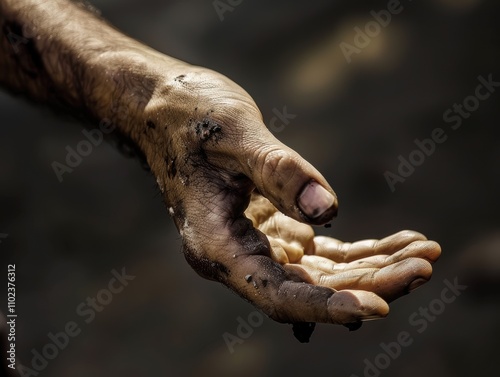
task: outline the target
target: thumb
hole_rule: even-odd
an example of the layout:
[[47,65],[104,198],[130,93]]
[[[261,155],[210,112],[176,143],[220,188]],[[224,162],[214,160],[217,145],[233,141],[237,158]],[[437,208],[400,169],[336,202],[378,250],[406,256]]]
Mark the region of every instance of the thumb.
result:
[[260,127],[258,134],[258,141],[244,143],[245,153],[241,154],[248,157],[243,165],[247,176],[250,177],[261,194],[266,197],[283,213],[299,221],[317,225],[323,224],[331,220],[337,213],[338,202],[336,195],[323,176],[309,163],[296,152],[276,139],[265,127]]

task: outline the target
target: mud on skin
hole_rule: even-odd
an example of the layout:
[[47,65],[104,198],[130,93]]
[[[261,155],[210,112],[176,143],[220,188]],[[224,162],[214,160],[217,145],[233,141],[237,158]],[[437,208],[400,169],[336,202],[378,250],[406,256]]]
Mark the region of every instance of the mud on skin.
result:
[[0,82],[11,90],[48,105],[54,105],[54,98],[73,112],[86,114],[91,120],[110,119],[120,134],[133,144],[145,158],[160,189],[166,205],[182,237],[187,261],[201,275],[221,282],[278,322],[293,323],[299,340],[307,340],[316,322],[340,324],[355,328],[359,321],[385,317],[389,310],[388,303],[429,280],[432,274],[432,263],[439,259],[440,246],[414,231],[400,232],[383,239],[345,243],[334,238],[316,236],[309,224],[322,225],[334,218],[338,203],[335,193],[321,173],[297,153],[276,139],[263,123],[262,116],[255,102],[246,91],[223,75],[205,68],[193,66],[165,55],[126,36],[81,7],[64,0],[0,0],[0,26],[3,31],[19,31],[21,25],[36,25],[37,36],[24,45],[17,56],[5,35],[0,36]]

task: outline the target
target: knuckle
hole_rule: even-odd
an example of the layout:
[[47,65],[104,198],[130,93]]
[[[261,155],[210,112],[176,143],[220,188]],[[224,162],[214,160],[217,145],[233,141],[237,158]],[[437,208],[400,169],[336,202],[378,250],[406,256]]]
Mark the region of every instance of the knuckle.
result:
[[263,168],[266,175],[273,175],[279,173],[279,167],[286,164],[289,157],[285,151],[281,150],[273,150],[265,154],[263,162]]
[[292,179],[297,169],[297,164],[293,156],[289,152],[276,148],[274,149],[266,150],[259,155],[259,161],[260,171],[263,180],[270,178],[272,179],[272,183],[276,184],[276,188],[281,189]]

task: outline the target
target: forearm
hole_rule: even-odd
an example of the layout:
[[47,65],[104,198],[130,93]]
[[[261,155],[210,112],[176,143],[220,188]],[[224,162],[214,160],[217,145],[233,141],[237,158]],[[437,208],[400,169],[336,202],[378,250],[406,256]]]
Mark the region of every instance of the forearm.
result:
[[[38,102],[63,105],[76,112],[82,113],[98,121],[104,119],[110,120],[121,131],[132,138],[138,145],[145,143],[138,139],[137,123],[158,85],[159,80],[164,81],[171,69],[172,81],[182,63],[159,53],[122,34],[80,5],[64,0],[0,0],[0,26],[2,32],[0,42],[0,83],[12,91],[31,97]],[[152,67],[161,66],[163,71],[160,75]],[[161,59],[161,65],[153,63]]]

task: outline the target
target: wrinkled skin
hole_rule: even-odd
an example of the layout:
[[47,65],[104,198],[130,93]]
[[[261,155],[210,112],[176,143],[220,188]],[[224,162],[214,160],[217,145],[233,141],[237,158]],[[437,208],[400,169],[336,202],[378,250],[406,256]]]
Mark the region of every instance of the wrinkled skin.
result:
[[184,253],[189,264],[203,277],[221,282],[279,322],[304,324],[299,339],[307,340],[315,322],[342,324],[354,329],[364,320],[385,317],[388,312],[388,303],[431,279],[432,264],[440,255],[440,246],[416,232],[404,231],[378,241],[362,241],[350,244],[326,237],[315,237],[311,226],[329,223],[336,214],[338,202],[335,193],[320,173],[297,153],[281,143],[269,132],[253,99],[240,87],[224,76],[213,71],[184,63],[153,50],[125,36],[85,10],[62,0],[0,0],[0,21],[4,30],[21,30],[24,23],[31,25],[37,37],[19,45],[15,52],[5,36],[0,41],[0,82],[7,87],[43,103],[58,102],[95,120],[108,120],[116,126],[115,133],[127,138],[145,158],[158,184],[168,209],[182,237]]
[[[169,210],[183,238],[184,253],[188,262],[201,276],[221,282],[258,307],[276,321],[292,323],[322,322],[352,325],[364,320],[384,317],[388,312],[388,302],[409,292],[430,279],[432,271],[431,265],[440,255],[439,245],[418,233],[409,231],[401,232],[380,241],[365,241],[349,244],[325,237],[314,237],[313,229],[308,224],[324,224],[336,216],[337,198],[324,178],[305,160],[274,138],[266,129],[256,105],[242,89],[218,74],[198,68],[184,69],[180,93],[185,96],[182,111],[188,112],[182,117],[179,113],[160,138],[166,138],[167,162],[148,161],[151,166],[160,165],[163,172],[155,171]],[[302,194],[304,187],[324,187],[309,198]],[[162,96],[153,114],[168,113]],[[161,131],[166,121],[159,115],[154,120]],[[190,69],[203,72],[191,75]]]
[[257,194],[252,196],[252,201],[246,213],[258,229],[266,234],[271,246],[271,258],[281,264],[293,280],[330,288],[336,291],[349,291],[351,295],[345,295],[352,303],[357,304],[355,297],[361,302],[365,302],[365,307],[358,307],[362,312],[357,313],[347,312],[343,313],[336,308],[336,323],[346,324],[353,320],[362,320],[379,318],[385,316],[389,309],[385,301],[389,302],[409,292],[424,283],[430,278],[432,271],[431,264],[440,257],[440,248],[438,244],[428,240],[420,233],[408,230],[399,232],[380,240],[365,240],[352,243],[343,242],[333,238],[321,236],[315,236],[312,227],[289,218],[280,212],[266,199]]

